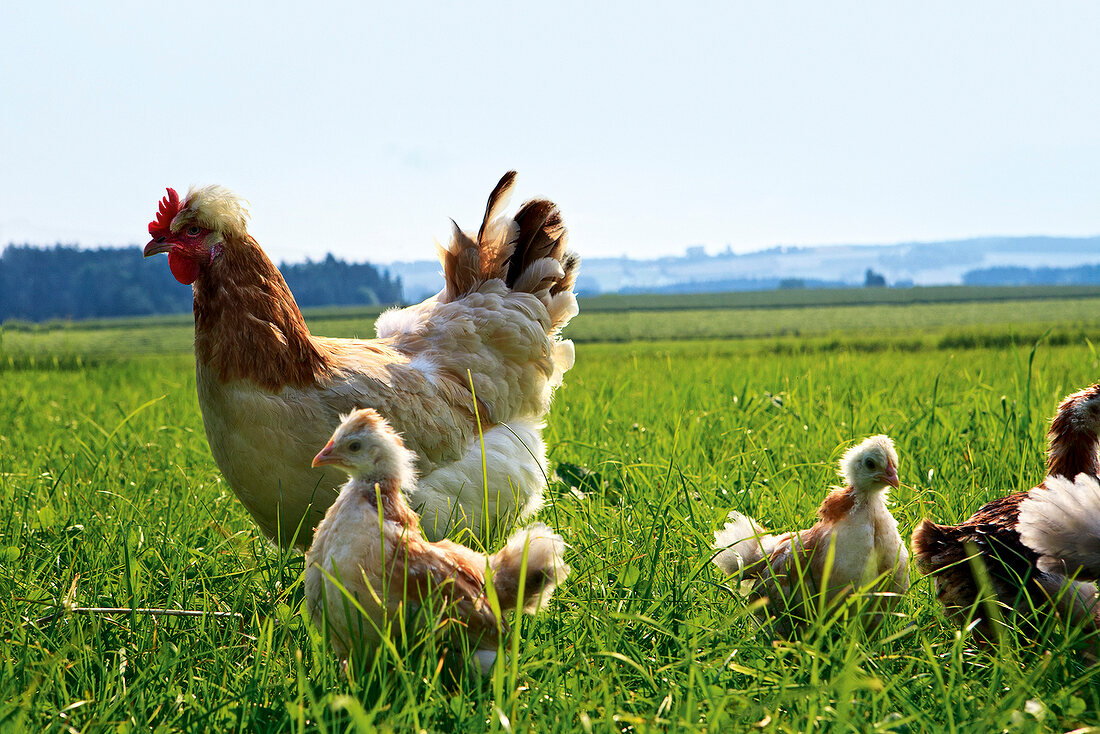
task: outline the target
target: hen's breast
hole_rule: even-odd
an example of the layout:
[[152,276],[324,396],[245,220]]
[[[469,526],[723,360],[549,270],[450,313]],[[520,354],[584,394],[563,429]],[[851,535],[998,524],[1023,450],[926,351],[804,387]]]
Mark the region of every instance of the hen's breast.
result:
[[286,545],[296,532],[299,546],[308,546],[312,531],[336,496],[336,487],[345,478],[335,470],[323,471],[310,468],[312,459],[326,442],[339,421],[339,411],[322,400],[319,392],[307,389],[285,388],[277,394],[267,391],[246,380],[221,382],[200,364],[197,371],[198,392],[206,435],[215,461],[233,490],[265,533]]

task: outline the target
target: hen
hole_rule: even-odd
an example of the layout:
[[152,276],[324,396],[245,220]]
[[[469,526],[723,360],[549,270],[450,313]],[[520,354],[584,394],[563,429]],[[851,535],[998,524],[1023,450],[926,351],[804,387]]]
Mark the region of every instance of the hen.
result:
[[351,650],[371,654],[392,624],[414,619],[422,613],[443,618],[424,620],[431,628],[448,619],[454,634],[465,635],[481,671],[487,671],[494,660],[503,623],[495,615],[485,594],[487,569],[502,612],[518,608],[532,614],[547,603],[555,587],[566,578],[570,570],[563,559],[564,541],[540,523],[514,533],[501,551],[488,557],[448,540],[430,543],[421,534],[418,517],[406,501],[405,492],[415,490],[414,457],[391,426],[373,409],[361,409],[348,416],[313,460],[313,466],[336,466],[350,476],[318,528],[306,557],[305,594],[310,615],[319,629],[326,622],[334,649],[345,659]]
[[[898,487],[898,458],[891,439],[878,434],[849,449],[840,461],[840,473],[847,486],[830,491],[819,508],[817,524],[806,530],[770,535],[751,518],[734,511],[723,529],[715,533],[715,548],[723,549],[712,560],[724,571],[753,581],[752,597],[767,599],[770,614],[776,618],[776,631],[784,636],[807,621],[815,602],[805,597],[823,595],[831,603],[882,578],[885,593],[874,598],[874,611],[889,609],[909,587],[908,554],[886,502],[889,487]],[[830,546],[835,547],[827,577]]]
[[1038,498],[1057,477],[1096,476],[1100,468],[1097,451],[1100,434],[1100,383],[1064,398],[1048,432],[1047,480],[1029,492],[1018,492],[992,501],[979,508],[968,520],[956,526],[940,525],[926,519],[913,531],[912,544],[921,573],[933,575],[937,595],[949,615],[960,624],[967,624],[972,608],[977,621],[976,632],[983,643],[997,640],[1001,628],[992,624],[985,609],[975,608],[984,582],[975,575],[974,563],[980,563],[988,580],[990,594],[1009,616],[1015,616],[1022,627],[1034,629],[1033,611],[1051,607],[1057,614],[1074,623],[1093,619],[1096,593],[1094,585],[1069,578],[1064,567],[1052,562],[1025,542],[1020,533],[1021,506],[1030,494]]
[[529,200],[512,219],[501,215],[516,175],[509,171],[491,193],[479,232],[469,236],[455,227],[451,246],[439,249],[445,278],[444,290],[421,304],[385,313],[376,322],[376,340],[325,338],[311,335],[285,281],[246,228],[247,213],[240,199],[218,185],[191,190],[182,202],[170,188],[148,230],[153,238],[145,247],[144,256],[167,252],[171,271],[182,284],[193,284],[198,398],[211,451],[226,480],[264,532],[284,545],[308,546],[313,529],[335,497],[339,472],[310,469],[310,459],[342,415],[360,407],[374,407],[391,421],[415,455],[421,479],[411,501],[423,512],[426,533],[437,539],[465,526],[483,540],[490,525],[529,516],[541,506],[546,464],[541,432],[554,389],[574,362],[573,344],[558,335],[578,310],[573,288],[580,260],[566,249],[566,232],[556,205],[546,200]]

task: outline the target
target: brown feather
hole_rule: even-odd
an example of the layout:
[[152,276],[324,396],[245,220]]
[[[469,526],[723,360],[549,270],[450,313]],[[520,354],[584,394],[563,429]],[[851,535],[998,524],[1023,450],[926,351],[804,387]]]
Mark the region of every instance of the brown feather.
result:
[[854,505],[855,501],[855,493],[852,487],[837,489],[827,495],[818,509],[818,516],[823,523],[834,524],[847,515]]
[[1077,406],[1100,395],[1100,383],[1066,397],[1062,402],[1048,432],[1048,443],[1047,474],[1072,479],[1081,473],[1097,476],[1100,472],[1100,454],[1098,454],[1098,438],[1094,426],[1090,423],[1085,423],[1075,414]]
[[478,233],[477,240],[479,245],[485,245],[485,235],[487,226],[501,215],[501,211],[506,205],[517,176],[517,172],[513,170],[504,174],[488,198],[482,223]]
[[547,200],[538,199],[527,202],[515,216],[515,221],[520,227],[506,280],[509,287],[513,287],[523,272],[534,263],[544,258],[549,258],[561,261],[565,255],[567,233],[556,205]]
[[220,380],[249,379],[266,389],[276,391],[287,385],[299,388],[316,385],[329,374],[333,362],[311,336],[294,298],[280,272],[266,256],[252,237],[247,235],[243,240],[226,239],[222,254],[203,270],[194,285],[195,344],[196,358],[214,370]]

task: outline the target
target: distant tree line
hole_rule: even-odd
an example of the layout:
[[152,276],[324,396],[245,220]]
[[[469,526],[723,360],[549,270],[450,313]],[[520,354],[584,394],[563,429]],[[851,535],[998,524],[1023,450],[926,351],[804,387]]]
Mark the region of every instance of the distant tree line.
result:
[[[143,262],[141,247],[88,249],[59,245],[49,248],[9,245],[0,256],[0,321],[12,319],[35,321],[62,318],[71,319],[175,313],[189,311],[193,307],[191,289],[180,284],[173,278],[165,262]],[[280,268],[300,306],[394,304],[401,299],[401,281],[369,264],[344,262],[329,254],[319,262],[283,264]]]

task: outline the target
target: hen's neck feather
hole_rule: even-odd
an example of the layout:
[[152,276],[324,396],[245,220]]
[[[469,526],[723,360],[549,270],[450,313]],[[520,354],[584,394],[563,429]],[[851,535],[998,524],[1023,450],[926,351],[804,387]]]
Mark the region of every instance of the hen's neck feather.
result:
[[1100,474],[1100,457],[1098,457],[1098,437],[1095,431],[1083,428],[1073,415],[1072,407],[1067,400],[1060,408],[1048,432],[1049,447],[1047,463],[1047,474],[1066,477],[1072,479],[1082,472],[1094,476]]
[[250,235],[245,241],[228,242],[221,255],[202,271],[194,286],[195,344],[196,358],[214,370],[220,380],[249,379],[263,387],[275,391],[287,386],[304,387],[312,385],[323,378],[330,366],[330,356],[311,336],[300,311],[280,272]]

